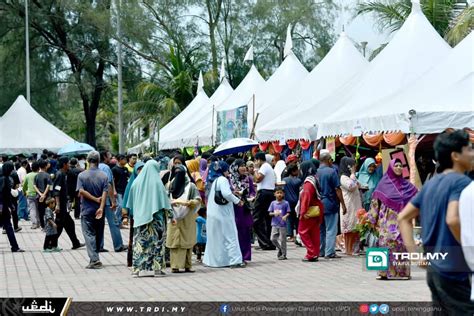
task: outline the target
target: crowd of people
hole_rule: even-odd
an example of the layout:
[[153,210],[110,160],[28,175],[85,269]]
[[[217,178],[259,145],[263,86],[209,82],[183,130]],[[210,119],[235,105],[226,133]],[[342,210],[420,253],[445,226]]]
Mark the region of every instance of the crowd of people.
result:
[[[413,236],[413,219],[419,218],[422,229],[421,238],[425,252],[449,252],[448,259],[442,261],[432,260],[428,270],[428,282],[434,301],[451,310],[474,312],[474,303],[470,299],[470,272],[474,271],[473,248],[473,184],[468,175],[474,167],[474,152],[467,133],[459,130],[440,134],[434,144],[438,174],[425,183],[420,190],[403,177],[403,164],[398,158],[390,161],[384,173],[382,163],[366,156],[360,163],[348,155],[335,162],[328,151],[321,149],[313,159],[302,161],[294,154],[287,155],[284,160],[260,151],[252,158],[245,156],[221,158],[205,152],[199,157],[187,160],[179,154],[172,157],[160,156],[156,158],[118,155],[114,157],[108,151],[88,153],[86,160],[66,157],[55,158],[49,152],[37,159],[14,160],[2,159],[0,180],[3,230],[7,235],[13,252],[22,252],[14,235],[22,229],[18,225],[18,217],[31,220],[31,229],[43,229],[45,233],[44,252],[59,252],[58,240],[64,228],[75,250],[85,245],[90,260],[87,269],[102,269],[99,253],[109,251],[104,248],[104,225],[107,218],[115,252],[128,251],[127,263],[136,277],[163,276],[168,263],[172,273],[193,273],[193,252],[198,262],[213,268],[245,268],[252,259],[252,250],[276,251],[276,260],[286,260],[288,255],[287,242],[306,247],[305,262],[342,260],[339,251],[347,256],[358,256],[365,251],[357,228],[360,212],[366,212],[366,219],[377,237],[376,246],[389,249],[389,266],[387,271],[377,271],[379,280],[410,280],[410,265],[393,253],[418,251]],[[84,244],[77,238],[73,219],[68,211],[81,221]],[[129,227],[129,241],[124,244],[120,230]],[[464,203],[458,203],[463,191]]]

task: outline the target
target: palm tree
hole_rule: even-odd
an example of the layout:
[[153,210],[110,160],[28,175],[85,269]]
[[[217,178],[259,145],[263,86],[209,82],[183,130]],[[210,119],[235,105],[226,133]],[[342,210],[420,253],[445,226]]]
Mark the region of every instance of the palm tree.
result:
[[[447,40],[453,46],[462,40],[474,28],[474,14],[473,7],[468,4],[466,0],[421,0],[421,6],[424,13],[427,18],[439,34]],[[379,29],[385,31],[393,32],[399,30],[411,12],[411,0],[379,0],[377,1],[370,1],[358,4],[356,8],[356,15],[371,13],[375,15]]]
[[168,56],[170,67],[160,67],[158,70],[159,75],[157,77],[162,79],[157,82],[144,82],[138,85],[136,91],[138,100],[129,104],[128,107],[129,118],[141,120],[144,124],[148,124],[149,121],[158,119],[162,125],[164,124],[186,107],[192,100],[194,96],[192,92],[193,88],[192,69],[181,56],[179,49],[175,51],[174,47],[170,47],[170,52]]

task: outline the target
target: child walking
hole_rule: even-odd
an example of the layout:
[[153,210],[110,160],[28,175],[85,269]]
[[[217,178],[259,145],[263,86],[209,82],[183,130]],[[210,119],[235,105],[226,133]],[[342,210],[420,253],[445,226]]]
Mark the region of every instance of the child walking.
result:
[[43,248],[45,252],[58,252],[63,250],[57,246],[58,241],[57,226],[55,222],[55,216],[53,210],[55,209],[56,203],[54,198],[49,198],[46,202],[46,206],[44,218],[45,228],[45,234],[46,234]]
[[276,200],[271,203],[268,211],[270,216],[272,216],[272,221],[271,240],[272,242],[278,250],[277,256],[278,260],[286,260],[287,250],[286,240],[287,236],[287,220],[290,214],[290,207],[288,202],[284,198],[285,195],[283,187],[276,187],[275,192],[275,196]]
[[201,207],[198,211],[198,217],[196,218],[197,228],[197,237],[196,250],[197,260],[198,262],[202,262],[202,256],[205,250],[207,240],[206,227],[206,209]]

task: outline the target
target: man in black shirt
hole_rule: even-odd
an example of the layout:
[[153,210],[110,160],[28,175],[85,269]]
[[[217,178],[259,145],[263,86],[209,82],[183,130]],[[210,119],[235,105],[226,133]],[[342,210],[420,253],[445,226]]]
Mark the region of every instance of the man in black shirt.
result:
[[125,191],[128,181],[130,173],[126,167],[127,161],[124,155],[121,154],[117,156],[117,161],[118,161],[116,166],[112,168],[112,170],[117,197],[117,205],[116,214],[119,224],[123,225],[122,224],[122,202]]
[[38,195],[38,209],[40,224],[43,229],[45,225],[44,220],[46,205],[45,203],[50,192],[50,187],[52,183],[50,175],[46,172],[49,164],[47,160],[41,159],[38,162],[40,168],[40,172],[36,175],[34,183],[34,188]]
[[74,211],[74,217],[79,220],[80,217],[80,199],[77,191],[76,190],[78,176],[83,170],[78,165],[78,161],[76,158],[72,158],[69,163],[70,167],[67,174],[68,193],[69,199],[72,202]]
[[[56,219],[55,222],[57,226],[57,237],[61,235],[63,228],[65,229],[72,243],[72,249],[77,249],[85,245],[78,240],[75,231],[75,227],[74,220],[69,216],[67,205],[68,201],[68,197],[67,174],[69,167],[69,160],[66,156],[61,156],[58,161],[58,167],[60,168],[55,177],[53,188],[53,194],[56,200],[56,207],[55,211],[56,215]],[[57,244],[53,246],[52,244],[53,248],[57,248]]]

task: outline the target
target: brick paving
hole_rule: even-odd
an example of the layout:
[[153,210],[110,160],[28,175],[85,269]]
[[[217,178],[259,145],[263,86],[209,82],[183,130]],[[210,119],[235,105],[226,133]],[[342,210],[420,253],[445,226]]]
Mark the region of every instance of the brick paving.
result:
[[[59,297],[70,296],[76,301],[272,301],[430,301],[430,293],[426,283],[425,272],[421,270],[412,271],[412,281],[376,281],[374,271],[364,271],[365,257],[343,257],[342,259],[329,261],[322,259],[315,263],[305,263],[301,261],[305,249],[289,243],[287,261],[277,261],[275,251],[253,251],[253,260],[245,269],[207,268],[199,264],[195,264],[196,274],[169,274],[162,278],[132,278],[130,271],[126,266],[126,252],[120,253],[111,252],[99,254],[105,267],[101,270],[85,270],[88,260],[86,249],[70,250],[71,242],[64,231],[58,245],[65,250],[60,253],[42,253],[44,234],[39,230],[31,230],[29,222],[21,221],[22,231],[16,234],[20,246],[27,252],[11,254],[6,234],[0,236],[0,297],[26,297],[36,296]],[[110,233],[106,224],[105,248],[113,250]],[[76,232],[80,240],[83,241],[79,220],[76,220]],[[123,240],[127,240],[128,230],[122,230]]]

